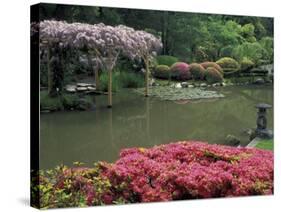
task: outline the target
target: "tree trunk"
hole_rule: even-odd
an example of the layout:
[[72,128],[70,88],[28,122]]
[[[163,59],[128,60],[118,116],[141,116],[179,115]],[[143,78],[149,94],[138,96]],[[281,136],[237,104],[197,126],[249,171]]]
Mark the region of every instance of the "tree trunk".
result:
[[112,70],[111,68],[108,72],[108,107],[111,108],[112,106]]
[[50,64],[50,57],[51,59],[50,55],[51,51],[50,53],[50,47],[48,47],[47,52],[47,64],[48,80],[48,94],[50,94],[52,89],[52,76]]
[[95,72],[95,80],[96,90],[99,90],[99,77],[98,70],[96,67]]
[[146,71],[145,74],[145,87],[146,85],[145,90],[145,97],[148,97],[149,87],[149,68],[148,59],[146,59],[144,60],[145,64]]

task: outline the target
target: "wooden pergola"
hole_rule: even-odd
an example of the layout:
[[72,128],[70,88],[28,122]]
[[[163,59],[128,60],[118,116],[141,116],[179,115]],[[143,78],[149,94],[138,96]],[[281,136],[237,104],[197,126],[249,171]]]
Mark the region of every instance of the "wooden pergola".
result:
[[[51,21],[42,21],[39,26],[40,40],[41,47],[47,49],[48,87],[48,92],[50,92],[52,88],[52,77],[51,79],[52,72],[50,64],[51,57],[52,57],[50,48],[63,48],[67,46],[78,49],[87,49],[91,56],[99,61],[98,67],[102,68],[108,71],[108,107],[112,107],[112,72],[120,54],[121,54],[130,58],[140,58],[144,61],[145,67],[145,90],[144,94],[147,98],[149,90],[149,62],[153,52],[158,50],[163,46],[160,40],[151,34],[143,31],[137,31],[131,28],[121,25],[116,27],[108,26],[103,24],[93,25],[77,23],[69,24],[65,22]],[[98,68],[95,68],[94,72],[96,87],[98,90],[99,83]]]

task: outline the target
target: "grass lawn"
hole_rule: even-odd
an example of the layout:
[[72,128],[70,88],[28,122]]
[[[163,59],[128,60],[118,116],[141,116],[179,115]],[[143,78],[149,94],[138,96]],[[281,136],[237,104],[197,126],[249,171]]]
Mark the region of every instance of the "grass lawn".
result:
[[274,146],[273,140],[271,139],[267,140],[261,140],[256,146],[256,148],[271,150],[273,150]]

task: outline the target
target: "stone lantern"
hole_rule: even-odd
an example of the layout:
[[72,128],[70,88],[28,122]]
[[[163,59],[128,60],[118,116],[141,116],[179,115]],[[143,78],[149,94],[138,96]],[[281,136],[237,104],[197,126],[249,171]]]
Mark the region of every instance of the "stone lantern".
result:
[[273,137],[273,133],[272,130],[268,130],[267,127],[267,120],[266,113],[267,109],[273,108],[272,107],[272,106],[268,104],[264,103],[260,103],[256,105],[257,110],[258,108],[257,117],[257,121],[256,136],[263,138],[271,138]]

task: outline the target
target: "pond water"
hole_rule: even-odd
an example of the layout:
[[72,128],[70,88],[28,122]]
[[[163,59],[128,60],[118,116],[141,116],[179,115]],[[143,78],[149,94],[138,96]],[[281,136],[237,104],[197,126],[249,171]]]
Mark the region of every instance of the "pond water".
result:
[[[241,139],[242,145],[246,145],[249,141],[248,137],[243,131],[248,128],[254,128],[256,121],[256,111],[255,106],[257,103],[264,102],[273,105],[273,90],[272,86],[231,86],[227,87],[213,88],[225,95],[225,98],[204,100],[199,100],[183,104],[184,102],[163,101],[156,98],[147,98],[140,96],[131,90],[124,90],[118,93],[113,96],[113,109],[106,108],[107,102],[107,96],[93,96],[96,106],[92,111],[82,111],[58,112],[47,114],[41,114],[40,125],[40,169],[52,168],[57,165],[61,164],[70,165],[75,161],[79,161],[91,165],[93,162],[101,160],[111,162],[117,159],[120,149],[130,147],[151,147],[155,145],[173,142],[179,140],[199,140],[222,144],[225,142],[225,138],[229,133]],[[268,110],[268,125],[271,130],[273,127],[273,110]]]

